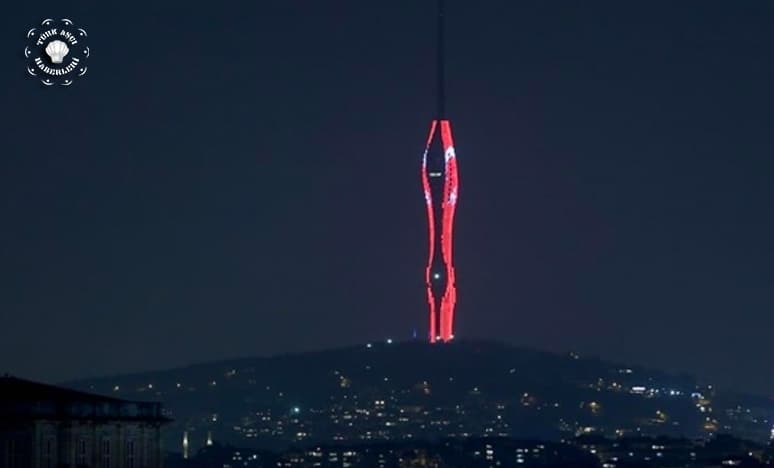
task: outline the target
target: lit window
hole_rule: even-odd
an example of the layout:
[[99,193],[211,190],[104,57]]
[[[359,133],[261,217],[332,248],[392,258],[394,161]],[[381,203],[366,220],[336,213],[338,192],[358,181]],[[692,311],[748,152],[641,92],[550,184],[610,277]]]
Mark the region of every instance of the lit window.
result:
[[135,468],[135,444],[134,440],[129,440],[127,443],[127,449],[126,447],[127,455],[127,468]]
[[43,468],[55,468],[54,451],[54,440],[51,436],[45,440],[43,450]]
[[85,439],[79,439],[77,447],[77,465],[85,465],[87,460],[86,450],[87,448]]
[[110,441],[107,437],[102,440],[101,454],[102,458],[102,464],[103,468],[110,468],[111,464]]

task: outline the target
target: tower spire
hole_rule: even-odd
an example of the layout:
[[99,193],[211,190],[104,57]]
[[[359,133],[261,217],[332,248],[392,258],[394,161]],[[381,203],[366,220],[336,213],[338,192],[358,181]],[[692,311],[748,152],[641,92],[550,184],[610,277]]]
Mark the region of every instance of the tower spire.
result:
[[453,260],[453,230],[455,213],[458,197],[458,171],[450,121],[445,116],[445,82],[444,51],[445,47],[444,0],[438,0],[437,22],[437,100],[436,114],[432,122],[422,162],[422,179],[428,219],[429,233],[429,255],[425,274],[429,312],[429,339],[431,343],[452,341],[454,337],[454,319],[456,299],[456,276]]
[[440,120],[445,118],[445,83],[444,42],[445,38],[444,29],[444,0],[438,0],[437,29],[437,70],[437,113],[436,118]]

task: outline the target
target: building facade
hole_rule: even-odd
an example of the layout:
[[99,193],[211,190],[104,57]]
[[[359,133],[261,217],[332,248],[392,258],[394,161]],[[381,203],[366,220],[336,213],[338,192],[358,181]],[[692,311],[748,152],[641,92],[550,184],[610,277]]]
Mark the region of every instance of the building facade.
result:
[[7,468],[162,468],[164,456],[161,441],[162,426],[170,420],[162,414],[161,404],[152,402],[134,402],[96,395],[9,377],[0,377],[0,467]]

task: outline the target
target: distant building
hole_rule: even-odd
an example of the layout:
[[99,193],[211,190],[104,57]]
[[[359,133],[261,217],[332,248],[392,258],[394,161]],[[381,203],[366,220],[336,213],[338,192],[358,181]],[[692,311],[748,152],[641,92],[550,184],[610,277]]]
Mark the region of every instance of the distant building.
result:
[[164,459],[161,444],[161,426],[170,420],[163,415],[160,403],[127,401],[4,376],[0,378],[0,468],[162,468]]

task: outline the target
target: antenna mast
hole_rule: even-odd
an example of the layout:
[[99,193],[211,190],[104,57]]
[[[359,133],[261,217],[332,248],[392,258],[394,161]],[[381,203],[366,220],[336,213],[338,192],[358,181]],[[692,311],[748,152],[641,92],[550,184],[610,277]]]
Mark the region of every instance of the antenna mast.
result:
[[444,119],[445,115],[445,80],[444,47],[444,41],[445,37],[444,32],[444,0],[438,0],[438,19],[437,56],[437,119]]

